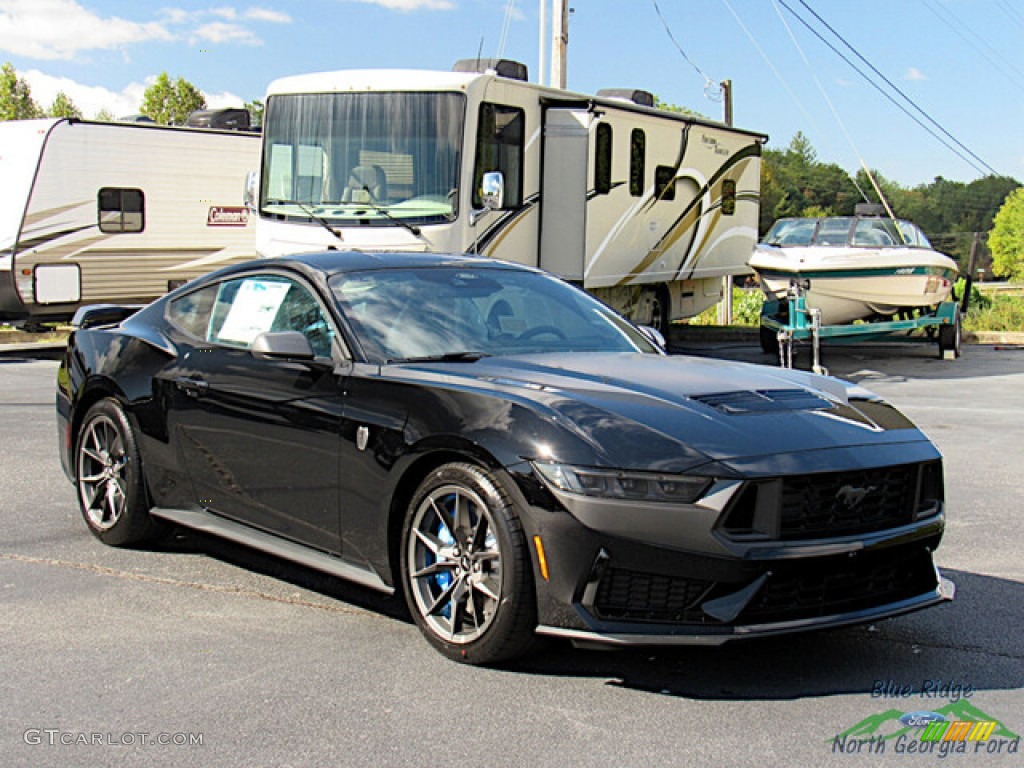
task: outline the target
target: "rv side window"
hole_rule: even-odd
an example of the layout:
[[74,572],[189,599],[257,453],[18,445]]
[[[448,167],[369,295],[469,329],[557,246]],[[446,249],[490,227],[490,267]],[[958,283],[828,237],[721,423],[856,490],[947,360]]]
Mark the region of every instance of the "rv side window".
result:
[[486,172],[500,171],[504,178],[504,209],[520,208],[522,201],[523,152],[525,129],[525,115],[523,109],[487,103],[482,103],[480,108],[473,190],[473,207],[478,209],[483,207],[481,188],[483,176]]
[[723,215],[730,216],[735,214],[736,206],[736,181],[731,179],[725,179],[722,183],[722,188],[721,209]]
[[644,130],[634,128],[631,134],[630,151],[630,196],[638,197],[642,196],[644,187],[646,140]]
[[655,172],[655,181],[656,199],[661,200],[670,201],[675,199],[675,177],[676,169],[670,166],[657,166]]
[[606,123],[599,123],[596,128],[595,151],[595,193],[600,194],[608,194],[612,186],[612,160],[613,136],[612,127]]
[[99,190],[98,201],[98,225],[101,232],[108,233],[135,233],[142,232],[144,228],[144,193],[138,189],[103,188]]

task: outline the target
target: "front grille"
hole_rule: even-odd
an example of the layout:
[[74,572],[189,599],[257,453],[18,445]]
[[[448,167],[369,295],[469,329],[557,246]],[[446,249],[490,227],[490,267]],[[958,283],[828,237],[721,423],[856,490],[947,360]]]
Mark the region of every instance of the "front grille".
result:
[[600,581],[594,607],[597,614],[606,619],[682,623],[693,623],[711,621],[699,607],[714,586],[714,582],[696,579],[687,579],[616,568],[608,568]]
[[794,566],[789,570],[772,575],[752,603],[741,614],[740,620],[746,623],[782,621],[826,616],[867,609],[919,596],[935,589],[937,585],[936,574],[929,551],[922,546],[909,551],[905,549],[887,550],[878,554],[863,554],[854,558],[828,558]]
[[883,530],[912,523],[917,482],[918,466],[890,467],[854,472],[788,477],[783,481],[780,539],[791,540],[849,535]]
[[887,530],[912,523],[917,517],[938,510],[943,496],[941,462],[929,462],[922,465],[902,465],[855,471],[815,474],[749,482],[724,516],[721,528],[728,535],[738,538],[790,541],[851,536]]

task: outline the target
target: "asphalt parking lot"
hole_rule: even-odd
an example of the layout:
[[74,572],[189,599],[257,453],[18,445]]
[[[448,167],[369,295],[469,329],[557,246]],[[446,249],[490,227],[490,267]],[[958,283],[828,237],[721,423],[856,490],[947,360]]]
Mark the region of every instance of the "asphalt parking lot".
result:
[[[954,603],[871,626],[707,649],[585,651],[554,642],[523,662],[501,669],[470,668],[446,661],[424,643],[401,605],[335,579],[190,533],[152,550],[114,550],[89,535],[57,460],[53,396],[56,361],[12,352],[0,356],[0,764],[14,766],[423,766],[832,766],[892,764],[1024,765],[1015,736],[1024,732],[1024,574],[1021,478],[1024,468],[1024,348],[969,346],[959,361],[939,361],[931,349],[877,346],[825,351],[832,374],[862,383],[896,403],[930,435],[946,457],[948,525],[936,562],[959,589]],[[858,739],[896,734],[899,714],[918,710],[942,711],[950,719],[999,721],[991,738],[943,757],[937,743],[925,754],[909,753],[906,740],[836,742],[836,735],[855,730]],[[724,343],[698,353],[768,362],[754,346]]]

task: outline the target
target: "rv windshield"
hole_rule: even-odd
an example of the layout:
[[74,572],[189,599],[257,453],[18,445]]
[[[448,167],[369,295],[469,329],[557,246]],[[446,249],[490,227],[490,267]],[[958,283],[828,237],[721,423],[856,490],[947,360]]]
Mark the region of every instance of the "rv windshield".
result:
[[398,220],[408,223],[431,223],[453,218],[456,213],[458,179],[465,107],[464,95],[456,93],[417,93],[374,92],[279,95],[269,97],[263,128],[265,136],[260,212],[277,217],[310,221],[311,215],[333,222],[366,225],[395,226]]

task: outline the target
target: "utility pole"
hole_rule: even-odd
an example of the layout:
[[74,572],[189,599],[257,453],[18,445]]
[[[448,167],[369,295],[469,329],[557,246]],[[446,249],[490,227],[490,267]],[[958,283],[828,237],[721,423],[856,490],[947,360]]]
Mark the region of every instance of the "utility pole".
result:
[[553,0],[552,17],[552,41],[550,86],[565,90],[567,81],[566,54],[568,39],[568,23],[569,15],[568,0]]
[[544,85],[545,72],[547,65],[546,57],[547,43],[546,28],[547,6],[547,0],[539,0],[539,52],[538,85]]
[[[722,278],[722,287],[723,297],[718,309],[718,321],[720,325],[732,325],[733,314],[732,277],[727,275]],[[726,125],[733,127],[732,81],[728,79],[720,83],[723,100],[723,118]]]

